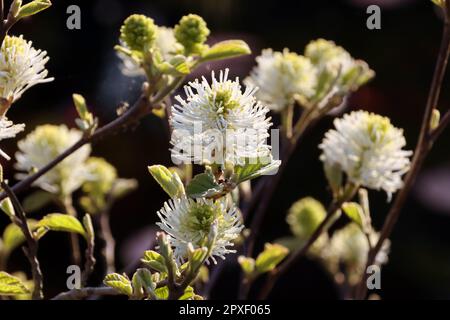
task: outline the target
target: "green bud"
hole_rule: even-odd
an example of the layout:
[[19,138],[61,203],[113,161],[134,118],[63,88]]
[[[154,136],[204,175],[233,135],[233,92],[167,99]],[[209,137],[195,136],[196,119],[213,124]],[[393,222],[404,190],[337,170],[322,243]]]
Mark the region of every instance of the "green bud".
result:
[[289,254],[289,250],[281,245],[275,244],[266,243],[263,252],[259,254],[256,260],[255,265],[255,269],[258,274],[262,274],[268,272],[272,270]]
[[238,258],[238,262],[240,265],[242,270],[247,277],[251,277],[255,269],[255,260],[252,258],[251,257],[239,256]]
[[185,194],[184,186],[180,178],[176,172],[172,172],[163,165],[155,165],[147,167],[153,177],[169,196],[173,198],[176,197],[180,197]]
[[289,210],[288,214],[286,219],[291,228],[292,233],[299,238],[304,239],[309,238],[324,219],[326,215],[326,211],[322,204],[318,201],[311,197],[306,197],[294,203]]
[[0,209],[4,212],[12,219],[13,216],[15,216],[15,212],[14,207],[10,199],[11,198],[6,198],[0,202]]
[[152,19],[143,15],[134,14],[128,17],[124,22],[120,30],[121,34],[120,39],[132,50],[143,52],[147,50],[153,43],[156,38],[157,27]]
[[178,24],[174,27],[174,34],[177,41],[182,44],[185,48],[185,54],[188,55],[193,53],[198,54],[202,52],[204,47],[203,45],[205,42],[210,32],[205,21],[200,16],[193,14],[188,14],[190,15],[183,16]]
[[83,225],[86,231],[87,237],[89,240],[90,242],[91,240],[93,244],[95,234],[91,217],[89,214],[86,214],[83,218]]
[[[14,17],[18,20],[26,17],[34,15],[50,7],[52,4],[50,0],[35,0],[31,2],[30,2],[23,6],[21,6],[17,13],[15,13]],[[12,15],[15,12],[11,12]],[[18,4],[19,3],[15,4],[17,6]],[[14,9],[13,6],[12,9]]]
[[22,0],[14,0],[10,7],[9,14],[11,17],[16,18],[22,5]]
[[439,125],[440,121],[440,113],[438,109],[433,109],[433,110],[430,123],[430,130],[432,131],[436,129]]

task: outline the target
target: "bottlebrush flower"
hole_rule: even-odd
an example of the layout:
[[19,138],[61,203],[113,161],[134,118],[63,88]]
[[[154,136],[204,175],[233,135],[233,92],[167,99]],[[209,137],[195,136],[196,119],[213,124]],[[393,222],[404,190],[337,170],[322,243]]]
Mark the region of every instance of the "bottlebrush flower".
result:
[[296,96],[310,97],[313,94],[316,83],[317,72],[310,60],[286,49],[282,52],[275,52],[270,49],[262,50],[262,54],[256,58],[257,65],[248,77],[243,81],[248,85],[260,88],[256,94],[257,98],[268,105],[271,110],[280,111],[289,105],[294,103]]
[[358,185],[377,190],[385,190],[390,200],[392,193],[403,187],[402,175],[409,170],[412,152],[401,149],[407,144],[403,135],[403,131],[393,126],[388,118],[364,111],[357,111],[345,115],[341,118],[334,121],[335,129],[329,130],[319,147],[323,152],[320,159],[324,162],[325,166],[331,167],[336,166],[345,173],[350,181]]
[[[25,179],[31,171],[42,168],[78,141],[82,136],[82,132],[75,129],[69,129],[64,125],[43,125],[37,127],[34,131],[29,134],[22,140],[18,142],[19,151],[15,154],[17,162],[15,166],[17,170],[26,172],[15,175],[19,179]],[[33,183],[44,190],[63,196],[70,194],[81,186],[90,176],[89,168],[85,163],[91,151],[90,145],[85,145],[73,153]]]
[[[318,81],[315,89],[320,98],[326,98],[326,96],[331,96],[336,93],[344,95],[356,90],[362,85],[374,77],[375,72],[369,68],[366,62],[354,59],[344,48],[337,46],[334,42],[322,39],[318,39],[310,42],[305,49],[305,57],[309,58],[313,65],[317,68],[318,76]],[[320,95],[325,93],[325,97]]]
[[[204,77],[201,82],[197,80],[188,84],[185,88],[186,100],[177,95],[178,104],[172,105],[172,113],[171,124],[174,129],[171,142],[174,147],[172,151],[172,157],[183,162],[210,163],[217,163],[222,164],[229,162],[234,164],[241,163],[243,159],[254,159],[270,157],[270,147],[266,144],[266,140],[269,135],[268,130],[271,125],[270,119],[267,115],[269,109],[256,101],[254,94],[256,89],[248,86],[243,92],[237,77],[234,81],[228,80],[228,69],[219,72],[219,79],[215,78],[213,71],[211,85]],[[196,147],[200,147],[201,153],[195,151]]]
[[178,262],[183,262],[187,256],[188,244],[191,243],[195,249],[207,245],[212,228],[217,228],[215,231],[216,238],[211,245],[209,258],[216,264],[216,257],[224,259],[226,254],[236,252],[228,248],[233,246],[232,241],[238,237],[243,227],[238,211],[235,207],[228,208],[225,199],[218,200],[194,199],[183,197],[169,200],[165,203],[163,208],[157,213],[162,222],[156,224],[165,232],[169,235],[171,243],[174,249],[174,254]]
[[46,51],[37,50],[32,47],[32,41],[26,41],[22,36],[18,37],[12,36],[6,36],[0,50],[0,97],[12,103],[21,97],[25,91],[36,84],[49,82],[55,80],[52,78],[46,78],[49,72],[45,69],[45,65],[49,59]]

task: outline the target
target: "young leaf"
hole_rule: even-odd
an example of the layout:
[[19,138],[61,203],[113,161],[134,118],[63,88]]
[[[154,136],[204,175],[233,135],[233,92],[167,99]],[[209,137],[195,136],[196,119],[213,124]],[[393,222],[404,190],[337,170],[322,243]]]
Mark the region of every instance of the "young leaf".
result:
[[[4,250],[9,253],[19,246],[25,241],[25,237],[20,227],[13,223],[8,225],[5,229],[3,233],[3,250]],[[28,225],[31,230],[33,230],[38,222],[35,220],[27,220]]]
[[189,184],[186,189],[187,194],[191,197],[195,198],[206,197],[211,197],[222,192],[223,186],[217,183],[214,177],[211,173],[204,173],[196,175]]
[[195,294],[194,289],[190,286],[188,286],[185,290],[183,295],[178,299],[181,300],[191,300],[193,298]]
[[169,290],[167,286],[166,286],[158,288],[153,292],[155,292],[155,296],[160,300],[167,300],[169,296]]
[[254,163],[248,163],[244,165],[236,165],[234,168],[234,173],[233,180],[238,184],[248,180],[254,179],[262,175],[272,175],[276,174],[281,163],[281,161],[272,161],[268,164],[264,164],[260,162],[256,162]]
[[288,249],[278,244],[274,244],[266,243],[265,246],[264,251],[258,255],[255,265],[257,273],[261,274],[272,270],[288,255],[289,251]]
[[111,273],[113,274],[108,274],[104,279],[104,284],[115,289],[119,292],[125,295],[130,296],[133,294],[133,289],[130,280],[126,277],[122,275],[115,273]]
[[25,285],[20,279],[0,270],[0,295],[15,295],[26,294],[30,292],[28,288]]
[[25,5],[20,8],[16,19],[18,20],[28,16],[34,15],[50,7],[52,4],[50,0],[35,0]]
[[352,202],[347,202],[342,205],[342,208],[344,212],[348,217],[350,219],[354,222],[363,230],[364,230],[365,226],[366,225],[364,212],[362,208],[358,203]]
[[239,256],[238,259],[238,263],[240,264],[241,268],[247,277],[251,276],[253,273],[255,269],[255,260],[252,258],[251,257]]
[[55,214],[50,214],[46,215],[43,219],[39,221],[38,226],[46,228],[50,230],[55,231],[71,232],[80,234],[86,238],[86,232],[81,223],[78,219],[70,215],[54,213]]
[[168,195],[173,198],[176,197],[180,197],[185,194],[184,186],[179,177],[175,172],[172,173],[169,169],[162,165],[154,165],[148,167],[149,171],[153,177]]
[[223,41],[215,44],[211,47],[203,52],[201,59],[201,62],[209,61],[218,60],[236,57],[243,55],[247,55],[251,53],[251,51],[249,47],[244,41],[240,40],[226,40],[228,41]]
[[165,260],[163,256],[156,252],[151,250],[147,250],[149,251],[145,251],[144,256],[141,260],[144,264],[157,271],[163,273],[167,273],[167,269]]
[[152,296],[150,297],[155,297],[154,291],[156,287],[152,279],[152,275],[150,271],[148,269],[140,268],[135,273],[132,278],[133,290],[133,295],[138,298],[142,298],[145,294]]
[[8,215],[8,217],[12,218],[15,214],[14,205],[13,207],[11,200],[8,198],[6,198],[0,202],[0,209]]
[[33,212],[37,211],[41,209],[53,201],[54,197],[51,193],[42,190],[38,190],[25,198],[23,203],[24,211],[27,212]]

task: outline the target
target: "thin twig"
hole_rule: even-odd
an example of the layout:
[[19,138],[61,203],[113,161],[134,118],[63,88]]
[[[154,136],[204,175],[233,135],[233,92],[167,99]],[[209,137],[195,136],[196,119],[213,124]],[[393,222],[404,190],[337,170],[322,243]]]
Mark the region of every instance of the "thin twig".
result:
[[[88,282],[89,278],[93,271],[96,263],[96,260],[94,256],[95,242],[95,240],[94,235],[90,235],[89,232],[86,241],[87,239],[87,247],[85,253],[85,265],[83,270],[81,279],[82,285],[82,286],[86,286],[87,282]],[[92,222],[89,219],[90,223]]]
[[115,240],[112,233],[110,226],[110,220],[109,222],[110,217],[109,212],[104,210],[100,213],[99,217],[100,229],[100,235],[104,242],[104,247],[102,251],[105,259],[106,265],[106,273],[111,273],[115,272]]
[[310,248],[325,230],[334,216],[335,212],[339,209],[344,201],[344,199],[339,201],[333,201],[327,210],[327,214],[325,218],[317,228],[308,240],[306,244],[300,249],[296,252],[290,255],[288,259],[287,259],[269,273],[267,277],[266,281],[263,287],[259,293],[258,299],[266,299],[268,295],[281,275],[282,275],[294,265],[307,253]]
[[[107,287],[85,287],[78,289],[74,289],[58,294],[50,300],[79,300],[91,297],[92,296],[109,296],[124,295],[113,288]],[[156,288],[160,288],[167,285],[167,279],[161,281],[156,284]]]
[[[72,259],[72,263],[76,265],[80,265],[81,263],[81,251],[79,243],[78,235],[75,233],[69,233],[68,235],[70,240],[71,248]],[[62,208],[65,212],[67,214],[73,217],[77,218],[77,213],[74,207],[73,207],[71,195],[70,195],[63,197],[65,198],[61,200],[61,204]]]
[[38,242],[34,237],[28,226],[26,216],[22,206],[14,193],[7,183],[3,181],[1,185],[5,193],[7,194],[14,206],[16,213],[15,219],[13,219],[13,222],[20,227],[26,239],[27,245],[28,248],[24,248],[25,254],[30,262],[34,284],[34,289],[31,297],[35,300],[43,298],[43,278],[41,270],[39,261],[37,257],[38,249]]
[[118,295],[122,294],[113,288],[107,287],[84,287],[86,288],[75,289],[65,292],[59,294],[51,300],[79,300],[93,296],[103,296]]
[[[445,19],[440,49],[431,86],[428,97],[424,116],[418,141],[416,147],[410,170],[407,175],[404,182],[404,186],[399,192],[392,207],[389,212],[382,228],[379,239],[373,249],[369,252],[367,261],[366,268],[374,263],[377,255],[381,249],[384,242],[391,234],[395,225],[398,220],[402,208],[421,168],[437,136],[430,133],[430,127],[433,110],[437,106],[440,94],[442,83],[445,73],[449,56],[450,40],[450,29],[448,8],[450,10],[450,0],[446,0]],[[364,272],[361,280],[357,287],[356,294],[356,299],[364,299],[367,293],[367,288],[366,283],[368,275]],[[447,114],[441,123],[442,127],[439,128],[438,134],[440,134],[449,121]]]
[[[91,136],[85,136],[61,154],[39,170],[39,171],[14,185],[11,189],[14,193],[19,193],[25,190],[33,184],[38,179],[57,165],[62,161],[87,143],[94,143],[125,128],[134,123],[139,121],[143,117],[149,113],[152,108],[160,103],[164,97],[179,86],[185,77],[182,77],[177,79],[169,86],[164,90],[160,92],[151,99],[150,100],[144,92],[133,106],[122,115],[109,123],[98,129]],[[7,193],[3,192],[0,195],[0,201],[7,197]]]

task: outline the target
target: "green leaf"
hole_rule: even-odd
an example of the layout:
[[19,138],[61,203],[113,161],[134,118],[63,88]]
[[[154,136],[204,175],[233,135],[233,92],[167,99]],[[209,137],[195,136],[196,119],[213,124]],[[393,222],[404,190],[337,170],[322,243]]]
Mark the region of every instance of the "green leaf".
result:
[[38,226],[46,228],[53,231],[71,232],[80,234],[86,238],[86,232],[81,223],[78,219],[72,216],[65,214],[61,214],[55,213],[46,215],[43,219],[39,221]]
[[167,273],[167,269],[164,257],[158,253],[152,250],[147,250],[149,251],[145,251],[144,256],[141,260],[144,264],[157,271],[163,273]]
[[288,255],[289,251],[288,249],[278,244],[274,244],[266,243],[265,246],[264,251],[258,255],[255,265],[257,273],[261,274],[272,270]]
[[54,197],[51,193],[45,191],[39,190],[38,190],[25,198],[23,203],[24,211],[27,212],[34,212],[40,210],[53,201]]
[[239,256],[238,259],[238,263],[240,264],[241,268],[247,277],[251,276],[253,273],[255,269],[255,260],[252,258],[251,257]]
[[249,159],[247,164],[243,165],[236,165],[234,168],[234,173],[233,180],[238,184],[243,182],[249,180],[256,178],[262,175],[272,175],[276,174],[281,163],[281,161],[272,161],[268,164],[264,164],[258,161],[252,161]]
[[159,64],[158,63],[158,68],[161,73],[167,74],[175,76],[183,76],[188,75],[191,71],[188,62],[185,57],[181,55],[177,55],[170,60],[170,62],[163,62]]
[[206,50],[202,53],[201,62],[209,61],[218,60],[236,57],[243,55],[247,55],[251,53],[251,51],[249,47],[244,41],[240,40],[226,40],[228,41],[223,41],[215,44],[211,47]]
[[[3,247],[6,252],[11,252],[19,246],[26,240],[24,235],[20,227],[15,224],[11,223],[5,229],[3,233]],[[27,220],[28,225],[31,230],[35,229],[36,224],[37,226],[37,221],[35,220]]]
[[20,8],[16,19],[18,20],[28,16],[34,15],[50,7],[52,4],[50,0],[35,0],[25,5]]
[[163,165],[154,165],[148,167],[149,171],[153,177],[168,195],[172,198],[176,197],[180,197],[185,194],[184,186],[180,178],[177,173],[171,171]]
[[189,268],[190,272],[197,273],[198,270],[202,265],[205,261],[208,256],[208,248],[204,247],[195,249],[190,245],[188,247],[188,254]]
[[159,300],[167,300],[169,296],[169,290],[167,286],[163,286],[165,287],[161,287],[155,290],[154,292],[156,296]]
[[366,225],[364,212],[362,208],[358,203],[352,202],[347,202],[342,205],[342,209],[349,219],[356,223],[363,231]]
[[86,214],[83,218],[83,222],[84,230],[86,231],[87,239],[88,239],[93,242],[95,237],[95,234],[91,216],[88,214]]
[[178,299],[181,300],[191,300],[194,296],[195,295],[193,287],[189,286],[188,286],[185,290],[183,295]]
[[14,216],[15,216],[15,212],[14,207],[10,199],[11,198],[6,198],[0,202],[0,209],[5,213],[11,218]]
[[0,270],[0,295],[15,295],[26,294],[30,292],[28,288],[25,285],[20,279]]
[[115,289],[119,292],[125,295],[130,296],[133,294],[133,289],[130,280],[126,277],[122,275],[115,273],[111,273],[113,274],[108,274],[104,279],[104,284],[110,287]]
[[79,115],[81,120],[86,121],[86,123],[91,124],[92,124],[93,120],[93,114],[89,112],[85,99],[82,95],[78,94],[73,94],[72,96],[74,104]]
[[133,290],[133,295],[138,298],[142,298],[145,295],[149,295],[153,298],[155,296],[154,291],[156,287],[152,279],[152,275],[150,271],[148,269],[140,268],[135,272],[132,278]]
[[211,197],[217,194],[220,194],[223,190],[223,186],[217,183],[213,175],[209,173],[202,173],[195,176],[190,182],[186,189],[187,194],[191,197],[195,198],[206,197]]

